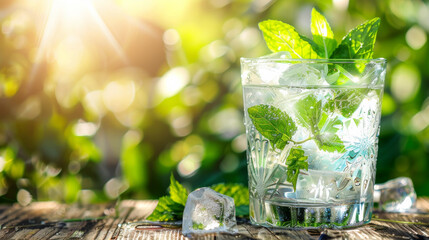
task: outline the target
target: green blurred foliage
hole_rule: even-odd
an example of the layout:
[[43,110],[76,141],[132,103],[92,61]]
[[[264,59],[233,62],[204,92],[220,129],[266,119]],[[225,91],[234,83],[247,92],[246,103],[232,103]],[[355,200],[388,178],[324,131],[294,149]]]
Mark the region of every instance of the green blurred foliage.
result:
[[[92,203],[119,198],[155,198],[165,195],[171,171],[189,189],[221,182],[247,183],[244,125],[242,121],[242,91],[240,83],[240,57],[255,57],[267,54],[268,50],[257,27],[258,22],[267,19],[277,19],[296,26],[299,32],[310,35],[310,10],[315,7],[325,14],[336,36],[343,36],[350,29],[368,19],[378,16],[382,19],[374,56],[388,59],[388,71],[384,96],[377,168],[377,183],[399,176],[408,176],[413,179],[418,195],[428,195],[429,169],[429,46],[427,42],[429,29],[429,3],[417,0],[358,1],[354,0],[285,1],[245,0],[170,0],[148,1],[118,0],[109,3],[93,2],[100,19],[85,18],[84,10],[79,17],[85,21],[69,23],[56,19],[51,35],[35,18],[40,15],[47,16],[49,12],[28,1],[8,1],[0,5],[0,185],[1,202],[17,201],[25,205],[32,200],[54,200],[68,202]],[[102,27],[110,33],[96,31]],[[44,37],[49,40],[42,46]]]

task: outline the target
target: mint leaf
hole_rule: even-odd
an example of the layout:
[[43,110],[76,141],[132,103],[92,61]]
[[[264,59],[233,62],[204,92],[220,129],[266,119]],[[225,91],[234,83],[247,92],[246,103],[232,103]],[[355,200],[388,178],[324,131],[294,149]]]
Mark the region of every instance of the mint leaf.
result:
[[341,113],[343,117],[349,118],[357,109],[365,97],[368,90],[369,89],[352,89],[342,90],[338,90],[337,89],[335,98],[331,100],[326,104],[331,110],[335,109]]
[[343,91],[335,97],[335,104],[336,106],[344,117],[349,118],[357,109],[364,98],[367,91],[367,89],[352,89],[347,91]]
[[295,192],[296,190],[296,186],[299,174],[301,169],[303,170],[307,170],[308,172],[308,163],[307,161],[308,157],[304,155],[304,150],[303,150],[299,147],[294,147],[296,148],[292,148],[288,156],[286,161],[287,169],[287,181],[292,183]]
[[298,121],[305,127],[312,130],[313,133],[317,130],[315,128],[320,119],[321,113],[321,107],[322,102],[317,100],[313,94],[309,94],[306,98],[302,99],[296,103],[295,108],[297,111]]
[[265,40],[268,47],[272,52],[276,52],[285,51],[290,52],[292,58],[301,58],[310,59],[321,58],[313,49],[310,43],[302,39],[293,26],[287,24],[280,21],[272,20],[267,20],[259,23],[259,27],[263,34]]
[[329,104],[325,104],[325,105],[323,108],[322,116],[318,124],[318,128],[319,128],[321,132],[327,132],[336,133],[342,125],[342,121],[337,117],[332,118],[329,114],[333,112],[334,111],[327,110],[329,109],[325,106]]
[[324,133],[316,135],[316,143],[320,149],[325,151],[332,152],[336,151],[341,152],[345,149],[343,142],[335,133],[325,132]]
[[177,181],[174,178],[173,174],[171,174],[170,181],[170,192],[169,196],[164,196],[159,199],[158,204],[155,209],[150,216],[148,216],[147,220],[156,221],[173,221],[182,219],[183,213],[187,198],[188,194],[187,190]]
[[253,124],[260,134],[269,140],[272,147],[282,150],[290,140],[295,133],[297,128],[294,122],[288,114],[273,106],[261,104],[262,105],[256,105],[248,108],[248,112]]
[[164,196],[160,198],[159,199],[158,204],[155,209],[150,216],[147,217],[147,220],[154,221],[170,221],[181,220],[183,215],[184,207],[184,205],[182,205],[172,200],[170,196]]
[[171,199],[175,202],[184,206],[185,206],[188,194],[187,190],[177,181],[174,178],[173,174],[171,174],[170,181],[170,193]]
[[241,217],[248,217],[249,215],[249,205],[242,205],[240,206],[236,206],[235,208],[236,212],[236,216]]
[[[331,85],[337,85],[338,80],[340,76],[340,72],[336,71],[331,71],[326,77],[325,79],[327,83],[328,82]],[[332,70],[332,67],[331,68]]]
[[[332,59],[368,59],[372,58],[374,45],[380,22],[380,18],[375,18],[358,26],[349,32],[343,39],[339,46],[335,50],[330,57]],[[335,85],[342,85],[347,83],[356,76],[360,75],[363,71],[365,67],[365,64],[355,63],[357,64],[336,64],[330,67],[330,75],[339,74],[339,75],[336,81],[329,80],[328,83]]]
[[319,56],[324,56],[320,54],[321,51],[321,47],[311,39],[303,35],[299,34],[300,38],[304,41],[305,41],[309,44],[310,44],[312,48]]
[[[157,205],[155,209],[146,219],[152,221],[172,221],[181,220],[182,218],[188,194],[187,190],[177,181],[174,178],[173,173],[170,178],[170,195],[166,196],[160,197]],[[249,214],[249,193],[248,188],[240,184],[234,184],[218,184],[211,186],[212,189],[222,194],[232,197],[234,200],[236,208],[236,216],[247,217]],[[198,223],[195,227],[202,227]]]
[[334,35],[325,17],[321,14],[315,9],[313,7],[311,18],[311,30],[313,37],[313,41],[319,46],[318,51],[318,55],[324,58],[328,58],[333,52],[337,46],[337,42],[334,38]]
[[219,193],[225,195],[229,196],[233,198],[235,203],[235,206],[249,205],[249,195],[248,188],[244,186],[241,184],[231,184],[233,183],[228,184],[220,183],[222,184],[217,184],[210,187],[210,188]]
[[375,18],[358,26],[349,32],[343,39],[339,46],[335,50],[329,58],[336,59],[368,59],[372,58],[374,46],[378,29],[380,24],[380,18]]
[[297,112],[298,120],[302,125],[308,129],[310,129],[313,135],[313,139],[321,150],[332,152],[336,151],[340,152],[344,150],[344,146],[342,140],[335,134],[338,130],[342,123],[338,118],[333,119],[329,119],[329,113],[332,113],[335,109],[335,102],[329,102],[322,107],[322,101],[320,100],[318,101],[315,96],[311,94],[297,102],[295,106]]
[[197,223],[193,221],[193,226],[191,227],[195,230],[204,230],[205,227],[204,224],[200,223]]
[[326,78],[328,78],[327,82],[332,85],[342,85],[347,84],[350,80],[354,78],[353,73],[357,75],[363,70],[358,69],[356,64],[352,64],[344,63],[346,64],[340,63],[342,64],[338,64],[330,65],[328,66],[330,75]]
[[359,125],[360,121],[360,119],[358,119],[354,118],[353,121],[354,121],[356,126]]
[[320,131],[315,137],[316,139],[316,143],[320,149],[325,151],[332,152],[336,151],[341,152],[345,149],[343,142],[335,133],[341,128],[343,124],[341,120],[337,117],[332,118],[330,115],[331,111],[326,112],[326,108],[324,105],[324,111],[320,120],[318,124],[318,127]]

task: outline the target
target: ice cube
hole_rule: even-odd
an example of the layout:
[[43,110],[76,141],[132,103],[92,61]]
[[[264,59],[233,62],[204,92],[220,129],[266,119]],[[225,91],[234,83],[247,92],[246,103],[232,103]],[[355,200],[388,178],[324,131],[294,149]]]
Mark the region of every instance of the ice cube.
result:
[[326,85],[328,84],[325,80],[327,69],[324,69],[324,67],[317,64],[302,64],[298,63],[296,64],[292,64],[286,69],[284,69],[282,74],[278,82],[283,85],[294,86],[302,86],[303,84],[308,85]]
[[236,233],[236,228],[235,206],[233,198],[226,196],[206,187],[195,190],[189,194],[184,210],[182,226],[182,234],[186,236],[191,234],[221,232],[229,232]]
[[416,200],[417,196],[413,186],[412,179],[405,177],[400,177],[391,180],[383,184],[376,184],[374,187],[374,202],[379,202],[379,209],[383,211],[390,212],[405,212],[412,209],[416,207]]
[[374,63],[367,63],[363,72],[361,75],[360,80],[361,83],[365,83],[374,86],[380,85],[384,78],[385,72],[386,71],[385,67],[381,64],[373,62]]
[[242,66],[242,84],[245,85],[255,84],[276,85],[280,84],[290,86],[315,85],[329,85],[326,78],[328,77],[328,64],[320,64],[313,62],[309,62],[303,63],[298,60],[292,60],[289,52],[279,52],[261,57],[252,63],[244,64]]
[[[264,84],[273,85],[277,85],[283,74],[288,68],[291,64],[272,62],[267,62],[265,63],[260,63],[256,68],[256,73],[258,77],[259,83]],[[254,84],[257,83],[255,79]]]
[[289,52],[278,52],[272,54],[261,57],[255,62],[252,64],[246,64],[242,65],[242,81],[243,85],[252,84],[256,84],[277,85],[279,79],[283,73],[289,66],[291,65],[280,60],[284,59],[288,59],[292,57]]

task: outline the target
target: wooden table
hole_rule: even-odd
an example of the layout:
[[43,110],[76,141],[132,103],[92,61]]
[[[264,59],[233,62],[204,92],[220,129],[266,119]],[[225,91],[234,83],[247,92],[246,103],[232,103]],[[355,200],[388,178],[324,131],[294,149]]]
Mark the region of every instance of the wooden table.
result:
[[[116,204],[104,204],[84,206],[60,204],[53,202],[36,202],[24,207],[17,205],[6,205],[0,206],[0,239],[188,239],[181,235],[181,229],[177,226],[146,225],[142,222],[152,211],[156,207],[157,201],[140,201],[126,200]],[[254,226],[245,221],[238,224],[239,235],[215,234],[196,237],[196,239],[331,239],[424,239],[429,238],[429,198],[419,198],[417,203],[418,213],[385,213],[375,212],[371,223],[363,227],[345,230],[292,230],[274,229]]]

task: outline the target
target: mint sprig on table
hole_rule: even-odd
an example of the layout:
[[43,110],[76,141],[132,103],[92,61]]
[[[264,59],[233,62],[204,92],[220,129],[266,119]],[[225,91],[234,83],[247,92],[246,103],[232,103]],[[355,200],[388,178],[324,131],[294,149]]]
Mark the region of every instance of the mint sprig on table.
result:
[[[272,148],[280,153],[289,144],[293,144],[287,159],[282,160],[287,167],[287,181],[291,183],[295,191],[300,170],[308,170],[307,156],[300,145],[307,141],[313,140],[320,150],[331,152],[344,152],[344,144],[337,134],[341,122],[338,117],[330,117],[334,111],[346,118],[350,117],[356,111],[363,99],[367,90],[363,89],[358,89],[345,92],[335,91],[332,99],[323,104],[312,95],[300,100],[295,105],[297,112],[297,123],[287,113],[273,106],[262,104],[248,108],[248,113],[253,124],[260,134],[269,140]],[[267,20],[259,23],[259,27],[263,34],[268,48],[273,52],[285,51],[290,53],[292,58],[301,59],[368,59],[372,58],[375,41],[380,22],[380,18],[375,18],[364,23],[351,30],[338,45],[333,32],[325,17],[313,8],[311,19],[311,27],[312,39],[297,33],[293,26],[276,20]],[[329,85],[342,85],[349,83],[351,73],[360,73],[364,70],[360,64],[347,64],[335,63],[329,65],[328,74],[325,78]],[[307,139],[296,141],[292,139],[297,129],[298,124],[310,130],[310,135]]]
[[158,203],[155,209],[150,216],[148,216],[147,220],[156,221],[168,221],[181,220],[183,215],[183,211],[186,203],[187,197],[189,193],[180,183],[175,180],[173,175],[171,175],[170,180],[169,195],[165,196],[159,198]]
[[[177,221],[182,220],[183,213],[186,203],[189,192],[171,175],[170,180],[169,195],[164,196],[159,198],[158,203],[155,209],[150,216],[147,217],[147,220],[154,221]],[[217,184],[210,187],[212,189],[222,194],[232,197],[234,200],[236,208],[236,215],[244,217],[249,215],[248,204],[249,206],[249,195],[247,187],[240,184]]]

